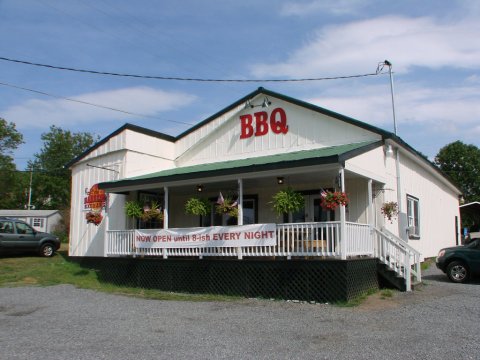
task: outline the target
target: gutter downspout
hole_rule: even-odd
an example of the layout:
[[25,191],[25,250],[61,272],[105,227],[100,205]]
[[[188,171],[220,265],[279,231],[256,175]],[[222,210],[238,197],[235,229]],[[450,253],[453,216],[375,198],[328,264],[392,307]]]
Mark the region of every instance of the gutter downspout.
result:
[[403,240],[407,241],[406,234],[406,215],[403,210],[403,198],[401,181],[400,162],[400,151],[397,147],[396,152],[396,177],[397,197],[398,211],[399,215],[398,220],[398,236]]

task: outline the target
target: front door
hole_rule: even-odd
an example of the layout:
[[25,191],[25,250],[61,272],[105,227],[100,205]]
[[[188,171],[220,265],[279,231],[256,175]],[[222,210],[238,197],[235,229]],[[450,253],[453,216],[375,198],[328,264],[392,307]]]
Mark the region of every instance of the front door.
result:
[[307,221],[314,222],[320,222],[335,221],[335,211],[328,211],[324,210],[321,206],[321,199],[320,195],[308,195],[306,203],[306,216]]

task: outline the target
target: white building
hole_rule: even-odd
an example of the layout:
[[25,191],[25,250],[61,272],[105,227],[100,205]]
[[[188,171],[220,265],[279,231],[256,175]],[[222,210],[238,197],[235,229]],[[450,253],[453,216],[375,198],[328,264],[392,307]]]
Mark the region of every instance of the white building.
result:
[[54,231],[59,224],[62,217],[59,210],[0,210],[0,217],[8,217],[13,218],[24,221],[32,226],[36,230],[42,232],[50,232]]
[[[178,136],[174,137],[127,124],[102,140],[69,164],[72,172],[70,255],[110,257],[142,254],[167,258],[174,256],[231,256],[238,258],[265,256],[289,259],[308,256],[312,259],[336,258],[345,259],[361,256],[377,257],[391,263],[395,252],[397,267],[400,256],[417,263],[420,258],[436,256],[440,248],[454,246],[459,230],[459,190],[431,163],[406,143],[392,133],[339,114],[265,89],[260,88]],[[152,227],[164,229],[156,233],[159,237],[169,233],[185,235],[192,234],[202,226],[224,225],[223,231],[248,223],[275,225],[275,245],[253,245],[225,242],[193,244],[141,244],[134,229],[153,226],[127,217],[124,211],[125,202],[133,200],[148,201],[153,199],[161,203],[164,219]],[[289,218],[277,216],[272,209],[272,195],[288,186],[303,195],[305,207]],[[98,227],[86,221],[88,194],[95,183],[108,194],[108,201],[92,211],[101,214]],[[189,198],[197,195],[201,187],[201,196],[212,200],[212,215],[202,217],[185,214],[184,205]],[[238,199],[239,219],[215,215],[214,206],[220,192]],[[349,203],[331,212],[321,208],[321,191],[342,191],[348,195]],[[385,218],[381,209],[387,203],[395,203],[400,213],[389,220]],[[102,193],[95,189],[92,194]]]

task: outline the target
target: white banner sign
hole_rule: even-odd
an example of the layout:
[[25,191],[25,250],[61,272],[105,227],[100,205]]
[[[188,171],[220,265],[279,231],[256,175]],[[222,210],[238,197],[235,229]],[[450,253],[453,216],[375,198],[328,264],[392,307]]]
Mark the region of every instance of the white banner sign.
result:
[[186,228],[164,229],[151,230],[145,229],[135,230],[135,246],[138,248],[180,248],[203,247],[228,247],[251,246],[272,246],[276,245],[276,224],[251,224],[253,225],[231,226],[220,226],[208,227]]

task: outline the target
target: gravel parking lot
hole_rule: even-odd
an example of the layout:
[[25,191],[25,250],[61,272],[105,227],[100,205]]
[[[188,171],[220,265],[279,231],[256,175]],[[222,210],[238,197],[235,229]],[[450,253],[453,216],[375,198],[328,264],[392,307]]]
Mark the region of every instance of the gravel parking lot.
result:
[[246,299],[230,303],[220,302],[182,302],[147,300],[77,289],[69,285],[45,287],[0,288],[0,359],[228,359],[446,359],[480,359],[480,282],[465,284],[453,284],[439,271],[433,267],[424,273],[425,286],[412,293],[396,293],[392,298],[382,299],[378,296],[373,296],[360,306],[353,308],[343,308],[325,304],[308,304],[252,299]]

